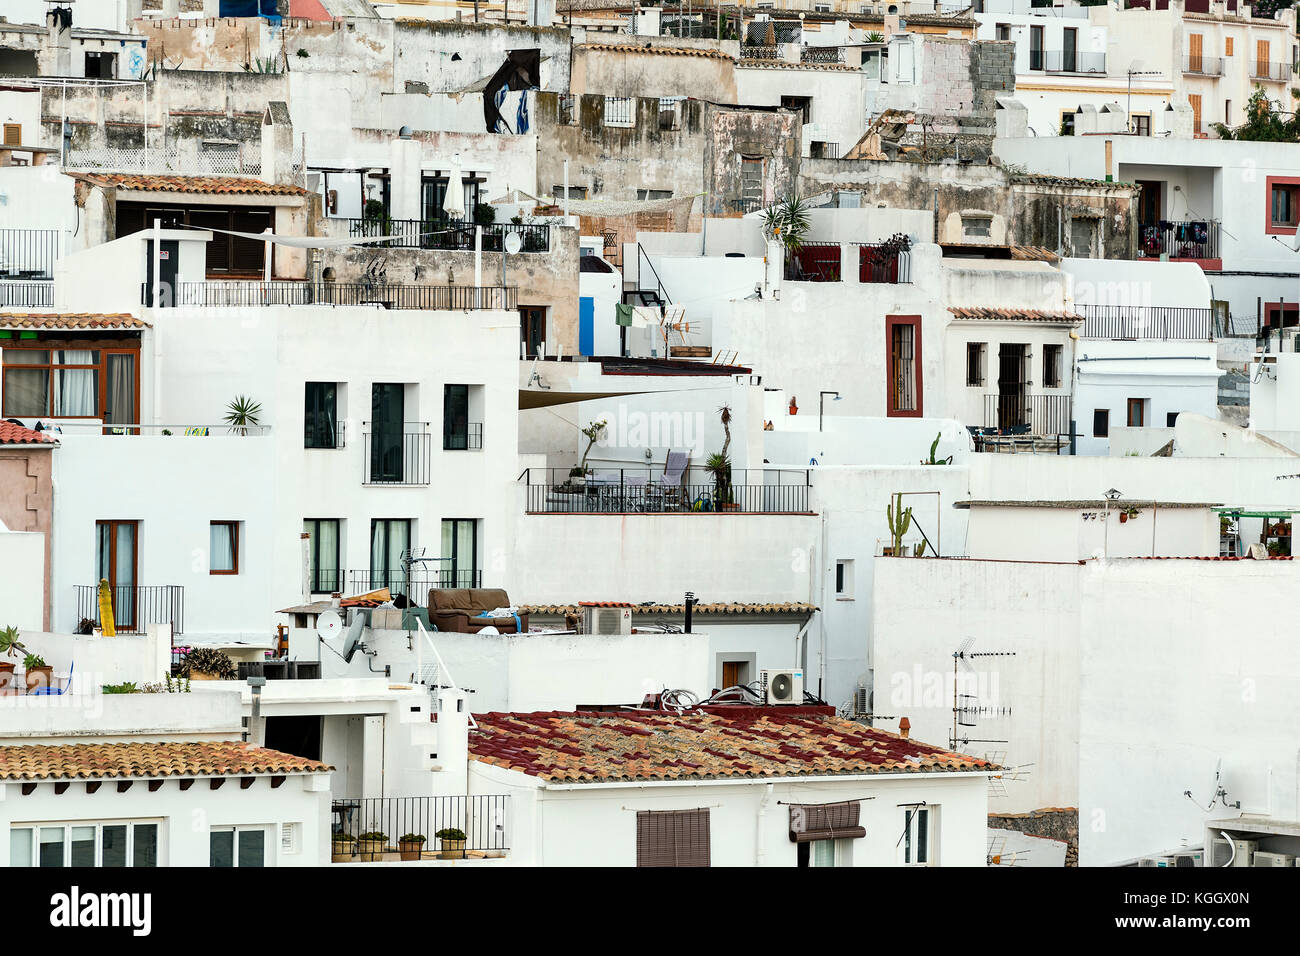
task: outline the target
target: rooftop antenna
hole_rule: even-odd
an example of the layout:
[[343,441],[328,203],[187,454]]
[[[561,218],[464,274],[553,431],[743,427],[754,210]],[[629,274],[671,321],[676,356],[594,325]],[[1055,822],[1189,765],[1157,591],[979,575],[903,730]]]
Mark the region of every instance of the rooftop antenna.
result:
[[[1212,794],[1208,803],[1204,808],[1205,812],[1212,810],[1216,802],[1220,800],[1225,808],[1241,810],[1240,800],[1230,803],[1226,800],[1227,792],[1222,785],[1222,757],[1216,761]],[[1199,806],[1201,804],[1194,797],[1191,790],[1185,790],[1184,796]]]
[[991,834],[988,839],[986,854],[986,862],[988,866],[1002,866],[1013,867],[1017,865],[1021,858],[1029,854],[1031,850],[1024,850],[1006,851],[1007,837]]

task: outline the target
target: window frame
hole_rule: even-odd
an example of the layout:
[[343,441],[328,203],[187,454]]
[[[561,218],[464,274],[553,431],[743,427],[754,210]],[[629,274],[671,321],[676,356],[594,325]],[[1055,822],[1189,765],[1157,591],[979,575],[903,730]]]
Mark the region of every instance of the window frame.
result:
[[[904,832],[900,847],[900,857],[903,866],[914,867],[932,867],[938,865],[937,839],[938,828],[936,824],[939,809],[938,805],[918,805],[904,806]],[[916,853],[917,859],[912,859],[914,842],[917,846]]]
[[[342,579],[344,571],[341,566],[343,519],[335,518],[303,518],[304,532],[310,534],[310,544],[312,563],[311,579],[309,587],[314,594],[334,593],[343,590],[344,584]],[[338,576],[338,587],[333,589],[320,588],[321,580],[320,545],[321,539],[319,526],[323,523],[331,523],[335,525],[334,563],[333,572]],[[308,525],[312,526],[309,531]]]
[[[3,145],[13,147],[22,145],[22,123],[6,123],[3,123]],[[11,138],[11,131],[14,131],[12,141]]]
[[[233,834],[232,847],[232,862],[230,868],[254,868],[250,866],[244,866],[239,862],[241,834],[256,832],[262,835],[261,862],[256,868],[266,868],[274,866],[274,858],[271,848],[279,839],[279,827],[270,825],[217,825],[209,827],[209,868],[215,868],[212,858],[212,838],[214,834],[229,832]],[[274,840],[269,832],[274,830]]]
[[[404,524],[406,529],[406,549],[409,553],[415,549],[414,537],[415,520],[410,518],[372,518],[370,524],[370,533],[367,543],[367,561],[372,589],[385,586],[374,583],[381,578],[387,583],[395,579],[402,582],[402,590],[409,590],[411,582],[408,568],[399,567],[395,569],[387,566],[387,557],[391,550],[391,530],[394,525]],[[385,568],[381,571],[375,567],[374,562],[376,529],[383,524],[385,538],[383,551],[385,558]]]
[[[338,413],[339,405],[339,382],[304,381],[304,449],[337,449],[343,447]],[[316,419],[318,413],[326,411],[326,403],[332,404],[331,418],[333,427],[332,440],[326,439],[321,444],[321,432],[326,431]],[[313,386],[319,393],[328,389],[330,393],[327,400],[313,403]]]
[[[923,372],[922,327],[920,315],[886,315],[885,339],[887,371],[885,384],[886,392],[886,417],[924,417],[923,390]],[[896,378],[898,374],[897,357],[895,347],[895,330],[902,327],[911,327],[912,332],[913,398],[914,409],[896,408],[898,393]]]
[[1043,388],[1062,388],[1064,346],[1058,343],[1045,343],[1043,347]]
[[1109,408],[1095,408],[1093,411],[1093,420],[1092,437],[1097,438],[1109,438]]
[[1133,122],[1133,135],[1149,137],[1152,135],[1152,116],[1150,112],[1144,113],[1134,113],[1130,115]]
[[[439,542],[440,550],[450,525],[451,554],[439,553],[442,559],[438,573],[442,575],[449,575],[452,583],[448,587],[476,587],[482,571],[479,566],[480,546],[480,518],[442,518],[439,527],[440,537]],[[462,525],[470,525],[471,535],[471,553],[468,567],[462,567],[459,552],[460,533]],[[470,583],[465,586],[459,583],[462,574],[468,574]]]
[[[638,810],[635,819],[635,866],[640,867],[711,867],[711,810],[706,807],[677,810]],[[663,835],[665,829],[672,840],[659,845],[649,843],[650,838]],[[691,844],[691,837],[701,837],[702,846]],[[674,859],[671,863],[663,862],[670,850]],[[654,826],[655,820],[664,820],[667,826]]]
[[[1143,398],[1126,398],[1126,419],[1127,427],[1146,427],[1146,405],[1148,400]],[[1136,417],[1140,420],[1135,423],[1135,417],[1134,412],[1136,408],[1138,414]]]
[[[104,420],[108,396],[109,356],[126,355],[133,357],[132,407],[126,423],[105,423],[106,428],[139,423],[141,352],[139,346],[125,347],[115,341],[110,343],[84,339],[64,340],[37,337],[28,339],[0,338],[0,398],[0,418],[48,418],[58,420],[81,421]],[[56,381],[55,374],[57,370],[95,371],[95,400],[94,415],[54,415]],[[38,416],[15,411],[9,407],[9,389],[3,385],[10,370],[42,370],[46,372],[46,411]],[[92,363],[55,363],[55,352],[90,351],[97,356]],[[11,353],[42,351],[48,356],[45,363],[16,363],[10,361]]]
[[[9,867],[23,868],[21,864],[16,866],[13,862],[13,836],[15,831],[26,830],[32,832],[32,845],[28,868],[41,868],[39,860],[40,834],[42,830],[60,828],[64,830],[62,867],[71,867],[72,841],[71,832],[74,828],[91,827],[95,828],[95,861],[90,867],[108,869],[158,868],[165,857],[162,851],[165,831],[163,818],[110,818],[101,820],[33,821],[15,822],[9,825],[10,853]],[[126,851],[122,867],[105,866],[103,862],[104,848],[104,827],[126,826]],[[154,828],[154,861],[152,865],[137,865],[135,861],[136,847],[135,830],[137,826]]]
[[[1265,215],[1265,235],[1293,235],[1300,224],[1300,176],[1267,176],[1266,181],[1265,198],[1266,202]],[[1273,195],[1277,188],[1287,188],[1291,195],[1290,202],[1293,217],[1297,222],[1281,223],[1274,220],[1273,213],[1274,206]]]
[[[240,574],[240,520],[210,520],[209,561],[209,574],[227,576]],[[231,532],[233,564],[232,569],[217,569],[213,567],[211,543],[211,528],[220,525],[228,526]]]
[[966,383],[967,387],[983,387],[987,380],[987,342],[967,341],[967,356]]

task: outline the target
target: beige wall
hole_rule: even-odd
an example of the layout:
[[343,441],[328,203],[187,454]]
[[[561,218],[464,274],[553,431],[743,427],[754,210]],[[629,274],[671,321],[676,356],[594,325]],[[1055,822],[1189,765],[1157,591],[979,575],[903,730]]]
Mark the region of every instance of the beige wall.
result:
[[39,532],[45,534],[44,576],[45,599],[42,603],[43,614],[42,628],[48,630],[49,626],[52,511],[53,495],[51,476],[53,447],[8,446],[0,448],[0,520],[12,531]]

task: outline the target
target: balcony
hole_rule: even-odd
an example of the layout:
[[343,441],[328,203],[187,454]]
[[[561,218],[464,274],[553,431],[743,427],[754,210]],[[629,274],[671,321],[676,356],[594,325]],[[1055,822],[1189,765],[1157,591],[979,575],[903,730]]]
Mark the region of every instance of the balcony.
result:
[[[348,236],[368,238],[391,236],[391,241],[373,244],[369,247],[410,248],[436,250],[474,251],[477,225],[471,221],[438,219],[426,220],[368,219],[348,219]],[[521,241],[521,253],[544,253],[550,251],[550,226],[546,224],[491,223],[482,226],[481,249],[486,252],[501,252],[509,235],[518,235]]]
[[763,200],[758,197],[739,197],[726,200],[724,205],[727,212],[741,216],[758,212],[765,208]]
[[1184,56],[1183,65],[1183,73],[1190,75],[1209,76],[1213,77],[1222,76],[1224,71],[1224,62],[1222,58],[1188,54]]
[[[149,624],[170,624],[173,635],[183,634],[184,586],[115,586],[111,588],[113,617],[116,632],[122,634],[144,634]],[[102,627],[98,585],[75,585],[78,626],[78,633],[88,632],[86,621],[93,627]]]
[[[848,248],[857,247],[858,279],[859,283],[900,284],[910,283],[910,251],[888,243],[851,243]],[[806,243],[789,256],[785,271],[785,278],[794,281],[819,282],[837,282],[843,279],[844,246],[833,243]]]
[[845,61],[843,48],[836,46],[803,46],[800,52],[800,62],[810,64],[843,64]]
[[424,486],[430,484],[432,443],[428,422],[406,423],[400,431],[370,422],[363,422],[364,436],[364,470],[363,485],[378,485]]
[[859,283],[907,284],[911,283],[910,270],[910,251],[885,244],[874,243],[870,244],[859,244]]
[[1208,260],[1220,258],[1219,245],[1220,222],[1212,220],[1192,221],[1165,221],[1141,224],[1139,231],[1139,256],[1145,258],[1159,258],[1165,255],[1172,259]]
[[1288,82],[1296,71],[1291,63],[1256,61],[1252,63],[1251,77],[1255,79],[1277,82]]
[[1025,436],[1038,438],[1070,436],[1071,396],[1067,394],[1036,394],[1010,392],[1005,394],[985,394],[983,427],[1000,436]]
[[[332,803],[331,846],[333,863],[403,860],[467,859],[505,856],[509,843],[506,828],[510,797],[506,795],[473,795],[338,799]],[[448,846],[434,835],[444,829],[454,829],[466,834],[463,845]],[[400,846],[401,836],[423,836],[423,841]],[[362,834],[382,833],[386,839],[379,841],[362,841]]]
[[453,427],[444,429],[444,450],[481,450],[483,446],[483,423],[468,422],[463,429]]
[[353,594],[362,594],[387,587],[395,594],[400,593],[415,598],[418,606],[431,588],[481,588],[482,574],[481,570],[466,570],[437,567],[435,561],[432,567],[414,563],[408,571],[353,571],[350,576],[350,587],[346,593]]
[[780,44],[745,44],[740,45],[740,60],[782,60],[782,53]]
[[54,265],[59,256],[59,232],[55,230],[25,229],[0,229],[0,282],[32,282],[53,280]]
[[1091,75],[1106,75],[1106,52],[1046,51],[1041,53],[1043,72]]
[[1143,339],[1213,341],[1212,309],[1207,308],[1177,307],[1082,305],[1076,310],[1086,318],[1080,333],[1082,338],[1122,340],[1134,340]]
[[[490,309],[513,310],[517,307],[517,287],[440,286],[360,283],[311,282],[289,280],[255,281],[222,280],[177,283],[174,300],[165,286],[162,291],[162,306],[240,307],[277,306],[353,306],[376,305],[387,309],[441,311],[478,310]],[[142,304],[149,305],[153,296],[145,284],[142,288]]]
[[813,282],[838,282],[842,278],[841,255],[841,246],[837,244],[827,244],[805,243],[797,250],[791,252],[787,258],[784,277],[789,280]]
[[54,304],[54,290],[52,281],[11,281],[0,278],[0,307],[24,309],[52,309]]
[[720,485],[703,467],[687,468],[679,484],[665,482],[663,469],[635,468],[595,470],[576,478],[563,469],[526,469],[521,478],[526,487],[526,514],[729,513],[771,514],[809,514],[809,475],[806,470],[733,469],[729,483]]

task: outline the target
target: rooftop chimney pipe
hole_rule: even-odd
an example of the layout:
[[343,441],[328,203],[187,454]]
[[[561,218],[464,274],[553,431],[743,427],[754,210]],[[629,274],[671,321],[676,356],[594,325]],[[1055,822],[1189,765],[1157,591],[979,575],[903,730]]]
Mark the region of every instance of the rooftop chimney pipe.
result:
[[697,600],[694,592],[686,591],[684,601],[684,633],[692,633],[692,609]]

